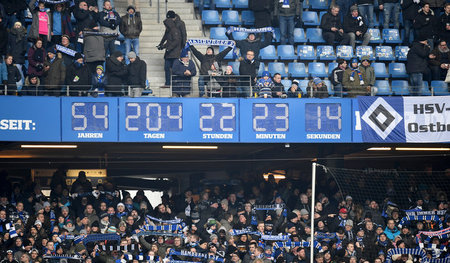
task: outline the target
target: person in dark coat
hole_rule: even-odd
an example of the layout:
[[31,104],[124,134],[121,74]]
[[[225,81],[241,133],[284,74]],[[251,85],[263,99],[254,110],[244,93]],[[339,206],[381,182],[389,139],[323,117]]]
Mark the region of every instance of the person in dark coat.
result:
[[100,94],[103,94],[104,96],[105,87],[108,83],[107,77],[106,76],[104,72],[104,69],[102,65],[98,65],[96,68],[96,72],[92,77],[92,89],[91,95],[95,97],[96,97]]
[[429,70],[427,66],[429,58],[434,59],[435,55],[430,54],[431,50],[427,40],[427,37],[422,35],[423,36],[419,36],[419,40],[414,42],[413,43],[407,55],[407,61],[406,70],[409,75],[410,85],[410,95],[418,95],[418,93],[423,87],[424,74],[425,76],[429,75]]
[[326,98],[329,96],[326,84],[320,78],[316,77],[313,78],[313,79],[308,82],[307,91],[307,97],[310,98]]
[[249,82],[248,84],[249,80],[247,77],[241,79],[240,84],[243,93],[249,95],[250,90],[250,86],[254,86],[256,83],[256,79],[259,68],[260,63],[259,61],[255,59],[255,55],[254,51],[248,49],[245,59],[240,62],[239,71],[239,75],[246,76],[250,76],[250,84]]
[[[338,6],[332,5],[326,14],[323,15],[320,26],[322,30],[322,35],[328,46],[329,45],[334,45],[337,40],[340,45],[347,44],[349,39],[347,38],[348,34],[344,35],[344,32],[339,14],[340,10]],[[344,40],[345,35],[346,37]]]
[[290,98],[301,98],[303,95],[302,91],[299,86],[299,81],[295,79],[292,82],[291,86],[288,90],[287,93],[287,97]]
[[5,27],[9,29],[13,27],[14,23],[18,21],[24,24],[25,20],[24,16],[24,12],[27,8],[27,6],[26,1],[20,0],[1,0],[0,2],[3,7],[5,11],[5,16],[3,17],[5,25]]
[[430,5],[426,2],[420,10],[419,10],[417,15],[414,20],[414,24],[413,25],[417,36],[424,37],[427,39],[430,47],[432,50],[434,47],[434,38],[437,32],[436,31],[436,19],[434,13],[430,8]]
[[[75,50],[74,44],[70,43],[70,37],[66,35],[63,35],[61,39],[61,43],[58,44],[60,45],[71,50]],[[74,57],[72,55],[61,52],[64,64],[66,67],[66,68],[70,66],[73,62]]]
[[447,42],[445,43],[449,43],[450,39],[450,3],[446,3],[444,8],[444,12],[440,17],[438,22],[439,30],[439,34],[440,40],[443,40]]
[[362,40],[362,46],[367,46],[370,40],[371,34],[367,32],[368,26],[364,20],[359,14],[357,6],[352,6],[350,9],[350,13],[346,16],[345,16],[343,25],[344,33],[348,35],[349,40],[349,44],[355,49],[356,40]]
[[405,34],[403,40],[403,45],[408,45],[408,47],[411,42],[410,41],[411,36],[410,38],[411,33],[413,30],[413,24],[414,20],[417,15],[420,8],[420,4],[413,0],[403,0],[401,4],[403,20],[404,25],[405,29]]
[[182,57],[178,60],[174,62],[172,71],[174,76],[173,86],[172,93],[173,96],[178,96],[182,97],[190,94],[192,83],[191,81],[192,77],[196,75],[196,69],[195,65],[193,61],[189,59],[189,55],[187,51],[182,53]]
[[12,55],[14,60],[13,62],[19,68],[23,81],[24,79],[23,69],[25,62],[25,55],[28,47],[27,38],[27,32],[26,28],[22,26],[21,22],[16,22],[13,28],[10,29],[8,38],[7,53]]
[[86,30],[84,33],[84,43],[83,52],[86,64],[87,64],[92,74],[96,71],[96,65],[103,64],[106,58],[105,46],[104,43],[105,39],[103,36],[95,34],[96,32]]
[[205,86],[209,79],[208,75],[212,65],[217,62],[219,69],[221,66],[221,62],[224,58],[232,49],[232,47],[228,47],[215,56],[213,47],[208,47],[205,54],[203,54],[197,50],[194,46],[191,45],[190,48],[194,56],[199,60],[201,64],[200,69],[200,74],[198,82],[199,92],[199,96],[202,97],[205,92]]
[[272,26],[272,12],[274,9],[274,1],[272,0],[249,0],[249,9],[253,11],[254,12],[255,22],[255,28],[259,28],[268,27]]
[[52,96],[59,96],[61,93],[61,88],[65,81],[66,72],[66,68],[63,61],[61,53],[57,53],[55,47],[51,47],[47,49],[47,59],[45,63],[44,62],[44,67],[43,82],[45,86],[45,93]]
[[337,60],[338,66],[332,71],[331,75],[330,80],[334,87],[335,95],[338,96],[342,96],[343,86],[343,79],[344,73],[347,68],[347,62],[343,59],[339,59]]
[[81,53],[76,53],[74,58],[74,62],[67,68],[66,75],[66,83],[69,87],[70,91],[70,95],[73,96],[86,95],[88,90],[90,89],[91,81],[91,74],[86,64],[85,64]]
[[76,32],[78,37],[84,29],[88,29],[92,30],[93,29],[98,30],[99,28],[96,22],[97,12],[98,14],[98,9],[95,7],[88,7],[88,5],[86,1],[80,1],[78,7],[74,9],[73,13],[76,20],[76,26],[77,24]]
[[222,97],[236,97],[236,87],[238,78],[234,75],[232,66],[228,65],[226,68],[222,77],[218,77],[219,83],[221,85],[222,89]]
[[447,42],[444,40],[440,40],[436,48],[431,51],[431,54],[435,56],[434,57],[433,59],[429,59],[429,68],[430,66],[432,80],[445,80],[447,72],[448,72],[450,63],[450,51],[448,47]]
[[[128,6],[126,15],[122,16],[121,20],[121,24],[119,29],[122,34],[125,38],[125,44],[126,54],[133,50],[138,57],[139,53],[139,37],[142,30],[142,26],[141,13],[136,11],[134,6]],[[128,58],[126,58],[126,62],[129,63]]]
[[103,10],[97,14],[97,21],[100,26],[100,32],[110,34],[116,34],[115,36],[113,35],[104,36],[104,41],[105,55],[107,56],[111,54],[116,50],[115,43],[117,39],[119,31],[119,27],[121,23],[121,18],[119,14],[114,10],[110,1],[109,0],[105,0],[103,4]]
[[105,69],[108,80],[108,84],[106,87],[106,96],[122,96],[122,86],[126,77],[128,73],[125,63],[123,54],[119,51],[115,51],[106,61],[106,69]]
[[19,71],[19,70],[15,64],[13,64],[13,56],[11,55],[6,55],[5,60],[5,62],[7,70],[7,76],[8,94],[11,95],[15,95],[17,89],[21,88],[21,85],[17,85],[22,79],[22,77]]
[[39,77],[32,73],[28,75],[28,76],[25,80],[24,86],[22,89],[21,94],[27,96],[41,96],[43,93],[43,87],[41,86]]
[[274,86],[272,89],[272,97],[275,98],[284,98],[286,97],[286,93],[284,87],[284,86],[281,82],[282,77],[281,76],[279,73],[275,73],[273,76],[273,80]]
[[[272,43],[273,35],[270,31],[264,35],[264,39],[259,38],[258,39],[254,33],[249,33],[246,39],[242,40],[238,40],[234,42],[236,42],[236,47],[239,48],[240,53],[243,58],[246,55],[248,50],[252,50],[255,54],[255,58],[259,58],[259,53],[261,49],[266,47]],[[234,40],[232,34],[226,33],[227,37],[231,40]]]
[[166,18],[163,22],[166,28],[163,36],[158,46],[157,45],[158,50],[166,49],[165,50],[164,58],[165,60],[164,68],[165,72],[165,86],[170,86],[173,63],[180,58],[181,51],[184,46],[182,45],[183,37],[181,30],[177,26],[174,20],[176,16],[175,12],[171,11],[166,13]]
[[28,53],[28,59],[29,63],[28,70],[28,74],[33,74],[39,77],[43,75],[44,64],[46,57],[45,53],[45,49],[43,47],[43,40],[39,38],[37,38],[33,46],[29,48]]
[[147,76],[147,66],[146,62],[138,57],[135,52],[132,51],[128,53],[128,58],[130,62],[127,66],[128,74],[128,79],[127,84],[132,86],[131,89],[132,95],[131,93],[130,97],[138,97],[142,94],[142,90],[145,88],[146,84]]

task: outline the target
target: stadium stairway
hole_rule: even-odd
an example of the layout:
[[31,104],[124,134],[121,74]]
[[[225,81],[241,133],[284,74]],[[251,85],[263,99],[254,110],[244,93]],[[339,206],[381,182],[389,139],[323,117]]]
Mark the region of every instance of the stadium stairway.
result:
[[[159,88],[164,85],[165,78],[164,71],[164,50],[159,51],[156,47],[159,43],[165,31],[165,27],[163,23],[166,13],[165,4],[165,0],[160,0],[160,22],[157,21],[157,0],[152,0],[152,6],[148,0],[138,0],[143,24],[143,30],[140,36],[140,58],[146,61],[147,65],[147,77],[150,87],[153,91],[153,96],[164,97],[171,97],[169,88]],[[201,20],[197,20],[195,16],[193,3],[188,3],[183,0],[170,0],[167,4],[167,10],[174,10],[186,24],[187,38],[203,38],[202,27]],[[115,7],[121,16],[125,14],[128,3],[127,0],[115,0]]]

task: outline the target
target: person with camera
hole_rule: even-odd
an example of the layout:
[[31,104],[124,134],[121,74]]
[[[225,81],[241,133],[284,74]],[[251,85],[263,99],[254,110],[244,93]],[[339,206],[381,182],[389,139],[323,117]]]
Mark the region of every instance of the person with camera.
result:
[[28,69],[28,75],[33,74],[39,78],[43,75],[44,71],[44,63],[46,60],[46,55],[45,51],[43,47],[43,41],[42,39],[38,37],[34,43],[34,45],[29,48],[28,53],[28,60],[29,64]]

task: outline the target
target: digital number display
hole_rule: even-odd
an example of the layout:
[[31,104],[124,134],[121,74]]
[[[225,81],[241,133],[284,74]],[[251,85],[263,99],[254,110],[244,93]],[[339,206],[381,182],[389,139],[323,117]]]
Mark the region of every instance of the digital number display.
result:
[[340,103],[305,103],[305,130],[308,132],[340,132],[342,129],[342,108]]
[[104,102],[73,102],[71,106],[72,120],[72,131],[109,131],[109,115],[108,117],[109,108],[108,103]]
[[236,131],[236,105],[233,103],[199,103],[199,127],[202,132],[232,132]]
[[145,131],[158,132],[179,131],[183,131],[183,108],[182,103],[162,103],[148,102],[144,103],[140,102],[127,102],[125,108],[125,129],[128,131]]
[[289,131],[289,105],[286,103],[254,103],[252,107],[252,115],[253,131],[258,132],[285,132]]

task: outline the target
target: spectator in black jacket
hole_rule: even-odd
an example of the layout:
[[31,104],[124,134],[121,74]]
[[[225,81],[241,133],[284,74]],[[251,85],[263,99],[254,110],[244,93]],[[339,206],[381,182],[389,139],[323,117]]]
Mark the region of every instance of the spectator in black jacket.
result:
[[439,25],[439,32],[440,40],[443,40],[447,42],[445,43],[449,43],[450,39],[450,3],[446,3],[445,5],[444,12],[440,17],[438,23],[439,21],[438,27]]
[[15,90],[22,86],[21,85],[20,83],[19,83],[22,79],[21,75],[18,68],[17,68],[15,64],[13,64],[13,56],[11,55],[6,55],[5,60],[5,62],[7,70],[8,77],[7,81],[8,89],[8,94],[13,95],[15,95]]
[[416,16],[413,25],[416,32],[416,35],[422,37],[426,37],[426,38],[431,49],[435,48],[434,47],[434,39],[436,32],[436,21],[434,13],[430,8],[430,4],[426,3],[425,3]]
[[[139,36],[142,30],[142,25],[141,16],[140,12],[136,12],[134,6],[129,6],[127,9],[127,15],[122,16],[121,20],[120,31],[125,37],[125,43],[126,53],[127,55],[132,49],[138,57],[139,55]],[[126,59],[127,64],[129,62],[128,57]]]
[[257,28],[268,27],[272,25],[272,12],[274,8],[274,1],[272,0],[249,0],[249,9],[250,9],[254,12],[255,22],[255,28]]
[[288,98],[300,98],[304,95],[303,94],[299,86],[299,81],[295,79],[292,82],[291,86],[288,90],[287,95]]
[[407,58],[407,63],[406,68],[409,75],[410,85],[410,95],[418,95],[418,93],[423,87],[423,83],[424,75],[429,75],[429,70],[427,66],[429,58],[435,58],[435,56],[430,54],[431,49],[425,36],[420,36],[419,40],[414,42],[411,47],[408,53]]
[[286,97],[286,93],[284,87],[284,86],[281,82],[282,77],[281,76],[279,73],[275,73],[272,78],[273,80],[274,86],[272,89],[272,97],[275,98],[284,98]]
[[106,87],[106,96],[122,96],[122,86],[126,77],[128,73],[124,60],[123,54],[119,51],[115,51],[106,61],[106,75],[108,79],[108,84]]
[[435,56],[434,57],[433,59],[429,59],[429,65],[431,72],[431,79],[434,80],[445,80],[446,75],[449,68],[450,60],[450,51],[445,40],[440,40],[437,47],[431,51],[431,54]]
[[142,60],[137,56],[135,52],[131,51],[127,55],[130,62],[127,67],[128,73],[128,80],[127,84],[132,86],[131,91],[130,97],[140,97],[144,88],[146,87],[147,66],[146,62]]
[[21,22],[16,22],[13,28],[10,29],[8,39],[7,52],[13,56],[13,62],[19,69],[21,75],[21,79],[24,80],[23,69],[25,62],[25,56],[27,49],[27,32],[26,28],[22,26]]
[[67,68],[66,75],[66,83],[69,87],[71,96],[86,95],[88,90],[90,89],[91,79],[91,74],[88,67],[85,63],[81,53],[76,53],[74,58],[74,62]]
[[327,45],[334,45],[337,40],[340,44],[344,44],[348,43],[349,39],[348,38],[348,34],[344,35],[344,33],[341,21],[339,14],[340,9],[338,6],[332,5],[326,14],[323,15],[320,26],[322,30],[322,35]]
[[[246,56],[248,50],[252,50],[254,52],[255,58],[259,58],[259,53],[261,49],[266,47],[272,43],[273,35],[273,34],[269,32],[264,35],[264,40],[260,38],[257,38],[255,34],[250,32],[245,40],[241,40],[235,41],[236,43],[236,47],[239,48],[239,49],[241,56],[245,57],[245,54]],[[227,37],[231,40],[234,40],[232,34],[226,33]]]
[[0,2],[3,6],[4,12],[5,12],[3,17],[5,26],[8,29],[13,27],[14,23],[18,21],[24,24],[25,21],[24,12],[27,8],[27,2],[22,0],[1,0]]
[[81,35],[82,31],[86,29],[90,29],[91,30],[93,29],[98,30],[99,28],[97,25],[96,21],[98,10],[98,8],[93,6],[88,6],[87,2],[85,1],[80,1],[79,4],[78,8],[75,8],[74,12],[74,16],[77,22],[76,21],[77,28],[76,32],[78,36]]
[[389,28],[389,23],[392,17],[393,18],[394,28],[399,29],[399,23],[400,5],[400,1],[398,0],[380,0],[378,1],[379,5],[379,9],[383,11],[384,13],[384,21],[383,28],[385,29]]
[[405,33],[403,41],[403,45],[408,45],[408,47],[411,42],[410,41],[410,37],[413,27],[413,23],[415,18],[418,13],[419,8],[420,10],[420,4],[419,6],[420,1],[414,0],[404,0],[401,4],[402,10],[403,21],[405,29]]
[[357,6],[353,6],[350,8],[350,12],[344,19],[344,23],[343,25],[344,33],[348,35],[350,44],[355,50],[355,44],[356,40],[362,40],[362,46],[367,46],[369,42],[371,36],[369,32],[367,32],[368,26],[364,20],[359,14]]
[[114,10],[110,1],[109,0],[105,0],[103,6],[103,10],[97,14],[97,20],[100,26],[100,32],[112,34],[108,36],[104,36],[104,40],[105,54],[107,56],[111,54],[116,50],[115,46],[115,42],[117,39],[119,31],[119,26],[121,23],[121,18],[118,13]]
[[347,62],[343,59],[339,59],[337,60],[338,66],[332,71],[331,75],[330,80],[334,87],[335,96],[337,96],[342,97],[343,85],[342,86],[343,80],[343,76],[345,71],[347,67]]
[[191,82],[192,77],[196,75],[196,69],[195,65],[193,61],[189,59],[189,54],[186,50],[186,52],[182,52],[182,55],[180,59],[174,62],[173,67],[173,84],[172,95],[178,97],[178,96],[182,97],[190,94],[192,85],[192,80]]
[[199,81],[198,79],[199,96],[202,97],[205,92],[205,86],[209,79],[208,75],[209,75],[208,71],[210,70],[212,65],[217,62],[219,69],[221,66],[221,62],[224,58],[232,49],[232,47],[228,47],[215,56],[213,47],[208,47],[205,54],[203,54],[197,50],[194,46],[189,46],[194,56],[201,62]]
[[251,76],[250,77],[250,81],[249,85],[245,84],[249,82],[247,78],[241,80],[241,85],[245,86],[243,92],[248,94],[247,89],[249,92],[250,85],[255,86],[257,73],[259,69],[259,61],[255,60],[255,55],[254,51],[250,50],[248,50],[246,54],[246,55],[245,59],[240,62],[239,71],[239,75]]

